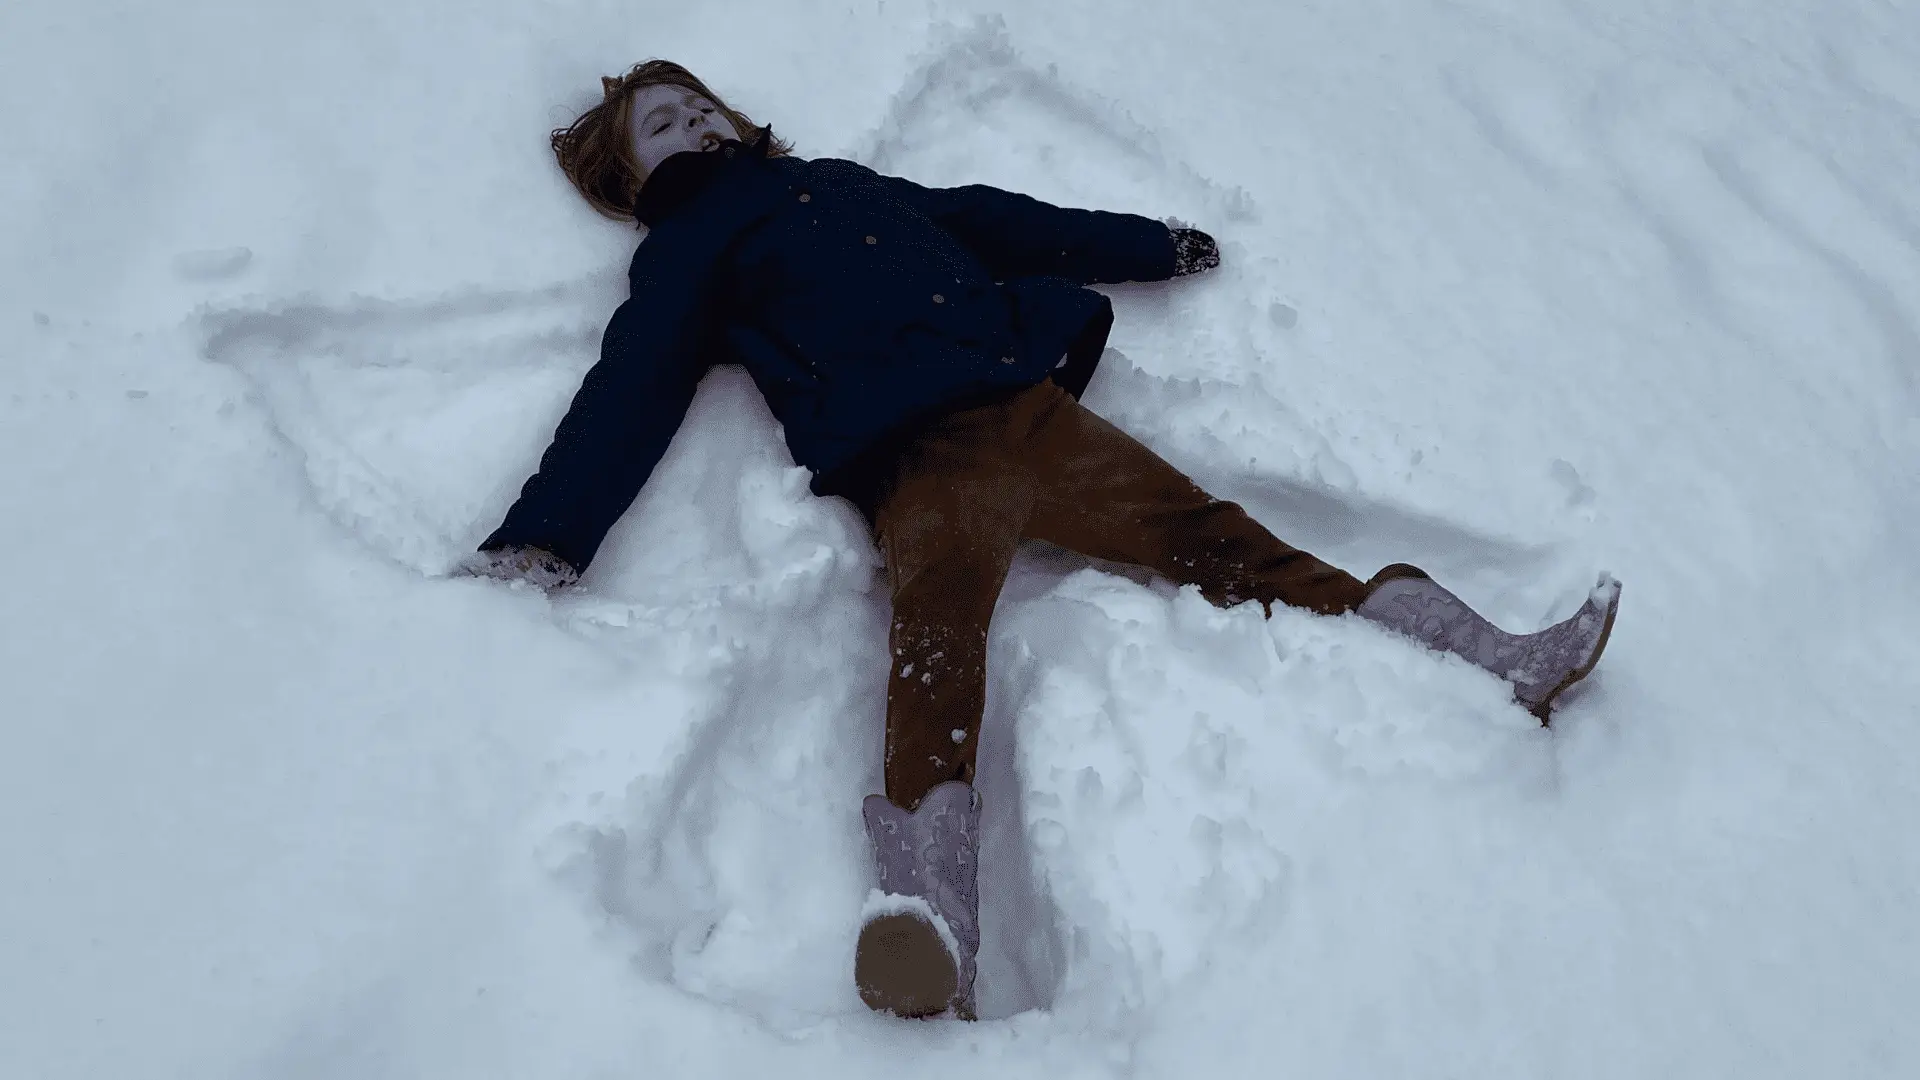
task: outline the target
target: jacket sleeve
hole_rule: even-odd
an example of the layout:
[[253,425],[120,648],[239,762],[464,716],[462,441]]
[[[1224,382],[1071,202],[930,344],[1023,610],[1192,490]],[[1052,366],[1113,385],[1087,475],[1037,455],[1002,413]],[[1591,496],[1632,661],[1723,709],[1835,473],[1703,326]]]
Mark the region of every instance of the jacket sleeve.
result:
[[1056,207],[1032,197],[984,185],[931,189],[900,178],[889,178],[899,196],[915,205],[985,263],[998,280],[1041,275],[1062,277],[1081,284],[1165,280],[1175,272],[1172,233],[1163,223],[1137,215]]
[[661,459],[685,415],[707,366],[702,360],[711,307],[704,282],[666,273],[646,273],[644,254],[635,259],[634,294],[615,311],[603,335],[601,358],[588,372],[534,474],[528,479],[500,527],[480,545],[482,551],[522,545],[543,548],[584,572],[611,526],[627,509]]

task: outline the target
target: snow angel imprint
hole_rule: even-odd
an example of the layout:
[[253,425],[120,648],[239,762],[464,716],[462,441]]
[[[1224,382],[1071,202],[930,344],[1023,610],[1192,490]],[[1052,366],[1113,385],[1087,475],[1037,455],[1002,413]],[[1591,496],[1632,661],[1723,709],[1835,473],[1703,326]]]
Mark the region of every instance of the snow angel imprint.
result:
[[934,188],[835,158],[803,159],[677,64],[655,59],[603,83],[603,100],[551,137],[559,167],[596,211],[649,230],[629,266],[631,296],[612,313],[595,363],[507,516],[458,572],[555,588],[573,586],[661,458],[710,365],[736,363],[751,373],[818,496],[848,498],[864,513],[886,562],[892,610],[886,721],[883,793],[864,800],[877,884],[863,912],[852,977],[870,1007],[904,1016],[972,1016],[979,931],[976,861],[982,800],[972,787],[983,704],[989,619],[1018,544],[1029,537],[1196,586],[1214,604],[1292,605],[1329,616],[1352,613],[1487,669],[1544,722],[1555,697],[1594,668],[1613,625],[1619,587],[1606,578],[1572,619],[1530,635],[1504,633],[1414,566],[1394,563],[1364,580],[1283,542],[1232,502],[1219,500],[1077,400],[1102,356],[1114,309],[1090,284],[1187,278],[1220,264],[1211,236],[1137,215],[1064,208],[986,185]]

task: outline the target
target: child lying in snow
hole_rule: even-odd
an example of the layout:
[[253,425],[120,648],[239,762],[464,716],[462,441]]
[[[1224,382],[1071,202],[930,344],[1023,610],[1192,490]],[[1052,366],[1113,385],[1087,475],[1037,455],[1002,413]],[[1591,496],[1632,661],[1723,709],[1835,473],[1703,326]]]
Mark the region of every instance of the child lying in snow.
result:
[[883,796],[869,796],[864,811],[882,888],[868,908],[855,959],[855,984],[869,1006],[907,1016],[972,1015],[978,920],[975,869],[980,801],[970,786],[983,707],[988,621],[1019,541],[1034,537],[1098,558],[1146,567],[1225,606],[1250,600],[1360,616],[1508,679],[1518,700],[1543,720],[1555,696],[1593,669],[1613,624],[1619,590],[1606,579],[1572,619],[1532,635],[1505,634],[1414,567],[1396,563],[1364,582],[1276,538],[1235,504],[1214,499],[1147,448],[1077,403],[1101,355],[1113,317],[1110,302],[1087,283],[1165,280],[1218,266],[1217,246],[1206,234],[1131,215],[1064,209],[984,185],[934,190],[839,159],[801,160],[677,65],[656,60],[603,83],[604,100],[552,138],[561,168],[596,210],[649,229],[630,266],[631,297],[613,313],[594,365],[506,520],[461,567],[465,573],[554,587],[572,584],[658,463],[711,363],[744,365],[782,423],[794,460],[812,471],[815,493],[848,497],[867,515],[885,559],[893,603]]

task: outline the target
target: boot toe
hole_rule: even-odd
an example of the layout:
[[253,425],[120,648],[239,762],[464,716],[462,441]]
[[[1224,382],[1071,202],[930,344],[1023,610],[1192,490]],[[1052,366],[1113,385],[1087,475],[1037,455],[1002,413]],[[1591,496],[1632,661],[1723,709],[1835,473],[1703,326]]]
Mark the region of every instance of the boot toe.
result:
[[1618,610],[1621,587],[1618,581],[1604,574],[1581,610],[1565,622],[1542,633],[1551,635],[1557,631],[1569,641],[1555,671],[1546,674],[1532,694],[1516,686],[1516,696],[1543,725],[1548,723],[1553,702],[1563,692],[1589,675],[1596,666],[1610,638]]

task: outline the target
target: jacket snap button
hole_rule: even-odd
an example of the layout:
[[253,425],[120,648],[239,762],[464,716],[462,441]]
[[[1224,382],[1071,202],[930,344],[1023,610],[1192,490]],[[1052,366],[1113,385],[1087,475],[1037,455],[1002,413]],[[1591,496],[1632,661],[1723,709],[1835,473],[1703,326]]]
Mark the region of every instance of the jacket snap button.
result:
[[798,200],[803,203],[809,202],[811,197],[809,193],[803,193],[799,195]]
[[1010,365],[1016,362],[1015,358],[1011,356],[1003,356],[1000,360],[1001,363]]
[[877,244],[877,240],[875,236],[869,235],[865,237],[865,242],[869,245]]
[[945,302],[944,296],[936,293],[932,297],[932,301],[937,304],[941,304]]

